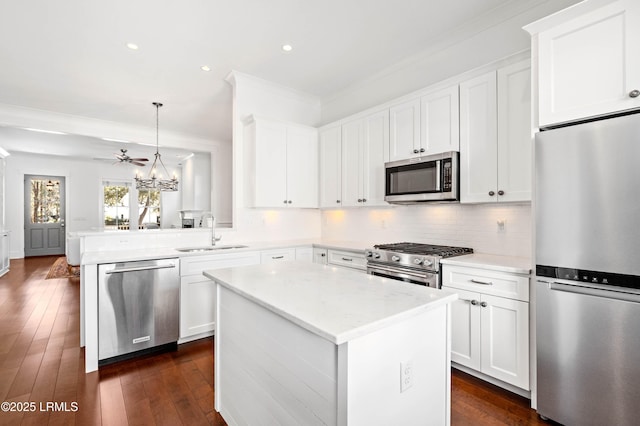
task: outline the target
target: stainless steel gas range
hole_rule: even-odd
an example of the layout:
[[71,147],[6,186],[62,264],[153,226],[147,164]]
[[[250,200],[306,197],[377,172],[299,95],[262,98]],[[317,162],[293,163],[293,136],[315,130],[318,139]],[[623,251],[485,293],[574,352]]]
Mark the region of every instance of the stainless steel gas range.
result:
[[367,261],[367,274],[390,278],[407,282],[437,288],[441,287],[440,259],[474,253],[472,248],[468,248],[404,242],[398,243],[374,245],[372,249],[364,250]]

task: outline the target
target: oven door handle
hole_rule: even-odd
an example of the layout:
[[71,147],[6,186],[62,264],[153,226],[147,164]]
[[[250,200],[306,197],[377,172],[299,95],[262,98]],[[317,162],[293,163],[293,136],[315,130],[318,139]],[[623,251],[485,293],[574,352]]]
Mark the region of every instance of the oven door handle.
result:
[[381,274],[387,277],[394,278],[394,277],[399,278],[413,279],[414,280],[428,285],[430,281],[429,276],[435,275],[435,272],[426,271],[423,273],[409,271],[404,269],[400,269],[386,266],[368,265],[367,268],[367,273],[374,275],[376,274],[376,272]]

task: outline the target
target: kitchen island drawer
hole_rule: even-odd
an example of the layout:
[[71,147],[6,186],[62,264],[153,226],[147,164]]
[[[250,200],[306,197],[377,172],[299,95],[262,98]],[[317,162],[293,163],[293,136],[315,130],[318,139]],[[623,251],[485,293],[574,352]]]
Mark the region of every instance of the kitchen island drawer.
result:
[[358,269],[362,270],[366,270],[366,265],[367,263],[365,257],[364,252],[358,252],[335,250],[330,249],[328,252],[328,264]]
[[528,302],[529,300],[529,276],[511,273],[500,272],[477,268],[449,265],[442,265],[442,285],[470,291]]

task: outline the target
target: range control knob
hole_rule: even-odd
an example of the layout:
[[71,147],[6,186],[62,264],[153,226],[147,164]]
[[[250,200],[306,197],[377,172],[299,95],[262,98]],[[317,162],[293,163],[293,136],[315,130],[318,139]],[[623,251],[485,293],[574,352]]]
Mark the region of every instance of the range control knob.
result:
[[400,261],[400,257],[396,255],[393,255],[391,259],[393,261],[398,262]]
[[369,251],[366,251],[365,253],[366,257],[370,257],[369,258],[373,257],[373,252]]
[[380,254],[376,252],[375,254],[374,252],[374,258],[376,259],[380,259],[381,255]]
[[423,259],[421,258],[414,258],[413,261],[414,264],[417,265],[421,265],[423,263]]
[[431,260],[426,259],[423,261],[423,265],[429,267],[433,266],[433,261]]

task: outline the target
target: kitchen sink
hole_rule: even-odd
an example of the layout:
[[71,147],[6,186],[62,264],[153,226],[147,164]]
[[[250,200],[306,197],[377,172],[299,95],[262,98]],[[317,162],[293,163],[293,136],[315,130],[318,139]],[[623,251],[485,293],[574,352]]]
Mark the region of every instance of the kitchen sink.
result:
[[220,245],[218,246],[211,246],[193,247],[179,248],[175,250],[182,252],[199,252],[212,251],[223,250],[243,248],[249,247],[245,245]]

